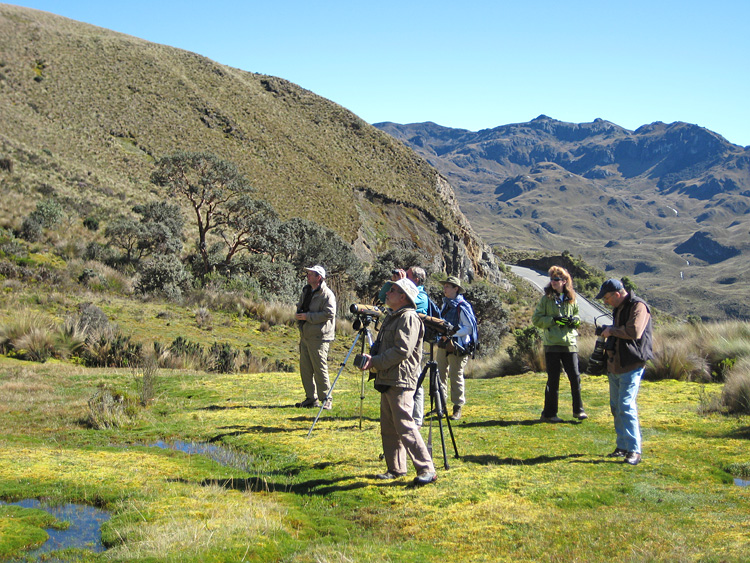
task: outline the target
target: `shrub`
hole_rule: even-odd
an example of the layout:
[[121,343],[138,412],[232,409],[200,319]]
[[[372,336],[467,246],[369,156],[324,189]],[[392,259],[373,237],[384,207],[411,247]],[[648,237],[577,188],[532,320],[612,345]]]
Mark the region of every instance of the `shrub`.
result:
[[96,232],[99,228],[99,220],[93,217],[86,217],[83,221],[83,226],[87,229]]
[[189,283],[189,276],[180,260],[175,255],[158,255],[144,262],[140,272],[140,277],[136,285],[136,290],[140,293],[160,293],[169,299],[176,300],[181,299],[183,291]]
[[137,415],[137,403],[135,399],[104,384],[100,384],[97,390],[88,402],[88,414],[85,422],[93,429],[104,429],[119,428],[128,424]]
[[239,351],[233,348],[229,344],[225,343],[220,344],[215,341],[209,349],[209,370],[220,373],[233,373],[237,370],[235,363],[239,355]]
[[155,386],[158,369],[157,359],[150,355],[142,358],[140,362],[133,368],[133,372],[140,390],[140,404],[145,407],[155,398]]
[[529,327],[514,330],[515,344],[507,349],[511,364],[508,368],[515,373],[520,373],[524,371],[544,371],[544,355],[541,332],[534,325]]
[[87,338],[86,344],[82,352],[82,359],[85,365],[91,367],[128,367],[138,363],[142,355],[142,344],[131,341],[130,337],[123,334],[115,326],[102,330]]

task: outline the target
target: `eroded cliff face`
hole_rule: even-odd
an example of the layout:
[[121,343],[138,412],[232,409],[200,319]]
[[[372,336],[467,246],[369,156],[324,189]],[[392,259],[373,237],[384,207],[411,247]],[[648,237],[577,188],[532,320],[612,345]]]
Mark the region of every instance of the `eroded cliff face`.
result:
[[[378,254],[394,246],[421,250],[431,258],[431,262],[424,265],[428,271],[441,271],[471,281],[478,277],[499,285],[507,284],[490,247],[483,242],[460,210],[453,188],[443,176],[435,174],[434,188],[443,208],[440,213],[413,205],[406,205],[367,190],[358,190],[355,201],[358,207],[361,226],[354,244],[355,251],[362,260],[370,261]],[[435,216],[451,217],[454,224],[447,225]]]

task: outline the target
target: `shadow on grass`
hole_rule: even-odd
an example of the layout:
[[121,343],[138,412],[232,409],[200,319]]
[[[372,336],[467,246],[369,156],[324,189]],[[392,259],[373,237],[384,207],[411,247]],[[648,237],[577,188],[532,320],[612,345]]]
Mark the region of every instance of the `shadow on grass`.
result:
[[537,419],[530,420],[519,420],[515,421],[495,420],[489,420],[473,422],[461,422],[460,427],[500,427],[523,426],[548,425],[552,426],[565,424],[578,425],[582,423],[581,421],[577,420],[564,421],[556,423],[545,422]]
[[[382,487],[412,486],[412,482],[400,480],[375,482],[374,476],[364,476],[354,481],[352,475],[330,479],[313,479],[298,483],[292,484],[274,481],[263,477],[245,478],[234,478],[204,479],[198,483],[202,486],[217,486],[229,490],[234,490],[242,492],[282,492],[305,495],[325,496],[334,493],[359,489],[375,485]],[[186,479],[173,479],[170,481],[188,483]],[[349,481],[347,484],[338,484]]]
[[229,405],[225,406],[217,405],[208,405],[210,406],[203,407],[197,410],[215,411],[226,410],[249,409],[278,409],[295,408],[295,405]]
[[475,463],[481,465],[536,465],[558,461],[571,460],[578,458],[587,457],[583,454],[570,454],[561,456],[540,456],[526,459],[512,458],[501,458],[497,456],[489,455],[465,455],[461,457],[464,462]]
[[741,439],[746,439],[750,440],[750,426],[747,427],[739,428],[732,431],[726,434],[726,438]]

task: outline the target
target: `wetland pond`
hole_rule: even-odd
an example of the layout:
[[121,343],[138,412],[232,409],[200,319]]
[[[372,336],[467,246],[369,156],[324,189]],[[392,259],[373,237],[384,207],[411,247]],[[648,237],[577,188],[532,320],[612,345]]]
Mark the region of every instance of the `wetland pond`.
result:
[[59,521],[64,521],[70,524],[69,528],[62,530],[51,528],[44,529],[50,538],[39,547],[24,553],[24,557],[34,560],[47,553],[68,548],[75,548],[84,549],[96,552],[102,552],[106,549],[102,542],[101,535],[101,527],[103,523],[110,519],[110,513],[92,506],[76,504],[66,504],[55,506],[45,504],[36,499],[28,499],[13,503],[6,503],[0,502],[0,504],[19,506],[25,508],[35,508],[45,510],[51,514]]

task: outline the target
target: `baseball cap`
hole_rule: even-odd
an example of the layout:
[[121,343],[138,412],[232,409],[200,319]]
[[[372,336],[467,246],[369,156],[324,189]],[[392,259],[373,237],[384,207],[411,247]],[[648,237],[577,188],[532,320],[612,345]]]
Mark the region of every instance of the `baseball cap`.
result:
[[612,292],[618,291],[623,289],[624,287],[620,280],[614,279],[609,279],[603,283],[598,293],[595,298],[600,299],[606,294]]
[[326,273],[324,268],[323,267],[319,265],[314,265],[316,266],[304,268],[306,269],[306,270],[314,272],[321,276],[322,278],[326,278]]

